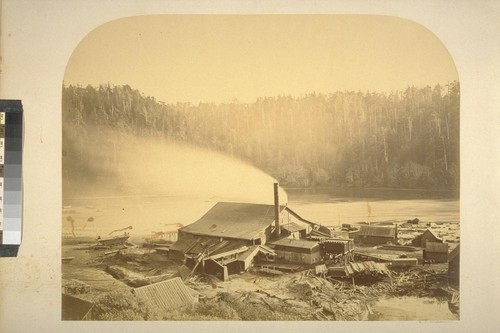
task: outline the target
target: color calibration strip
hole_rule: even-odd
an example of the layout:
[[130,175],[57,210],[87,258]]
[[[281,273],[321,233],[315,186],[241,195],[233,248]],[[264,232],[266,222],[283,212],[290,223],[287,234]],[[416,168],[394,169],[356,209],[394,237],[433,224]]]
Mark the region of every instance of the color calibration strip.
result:
[[0,100],[0,237],[0,256],[8,256],[12,249],[10,246],[17,246],[21,244],[22,225],[22,153],[23,111],[21,101],[13,100]]

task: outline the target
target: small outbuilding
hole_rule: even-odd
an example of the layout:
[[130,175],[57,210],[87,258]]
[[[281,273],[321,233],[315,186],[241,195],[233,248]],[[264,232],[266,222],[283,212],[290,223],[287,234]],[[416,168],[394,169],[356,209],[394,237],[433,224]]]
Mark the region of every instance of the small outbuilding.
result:
[[320,239],[320,246],[322,251],[322,255],[325,260],[333,260],[337,262],[346,262],[350,261],[354,250],[354,243],[352,239],[336,238],[328,238],[324,239]]
[[317,263],[321,261],[321,252],[319,242],[315,241],[303,240],[289,239],[281,239],[270,244],[271,247],[273,248],[277,255],[277,259],[283,261],[292,263],[313,264]]
[[397,244],[397,226],[373,226],[363,225],[355,236],[355,242],[357,243],[369,245],[380,245],[390,243]]
[[425,248],[427,242],[442,243],[443,241],[433,230],[429,229],[427,229],[424,233],[418,236],[414,239],[412,241],[412,245],[420,247]]
[[281,235],[292,239],[302,239],[306,238],[307,229],[306,226],[298,225],[300,224],[293,222],[292,222],[281,225]]
[[446,243],[432,242],[426,242],[426,245],[424,250],[423,251],[423,259],[426,260],[431,260],[437,263],[446,263],[448,260],[448,244]]

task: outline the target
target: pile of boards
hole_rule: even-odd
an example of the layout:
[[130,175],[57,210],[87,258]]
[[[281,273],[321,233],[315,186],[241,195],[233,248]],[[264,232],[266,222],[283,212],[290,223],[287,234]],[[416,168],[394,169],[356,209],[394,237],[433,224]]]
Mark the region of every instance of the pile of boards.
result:
[[357,277],[355,278],[364,277],[382,278],[385,277],[390,276],[390,272],[385,263],[377,263],[373,261],[366,261],[362,262],[353,262],[347,263],[343,266],[337,267],[328,267],[328,275],[334,277]]

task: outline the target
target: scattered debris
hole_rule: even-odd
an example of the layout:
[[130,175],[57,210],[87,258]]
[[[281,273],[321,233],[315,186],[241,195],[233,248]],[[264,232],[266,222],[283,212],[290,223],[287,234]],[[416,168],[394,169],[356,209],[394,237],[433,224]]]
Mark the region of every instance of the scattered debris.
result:
[[272,268],[268,266],[263,266],[256,268],[253,270],[257,273],[265,274],[270,275],[281,275],[285,274],[281,271],[274,268]]
[[167,274],[159,275],[148,277],[120,266],[114,265],[106,267],[106,272],[113,276],[115,278],[119,280],[132,287],[139,287],[148,285],[154,283],[160,282],[173,277],[173,274]]
[[406,268],[416,266],[418,263],[418,259],[416,258],[396,258],[391,260],[390,264],[389,264],[391,269],[398,268]]
[[[282,237],[276,241],[262,236],[267,232],[274,234],[277,225],[273,221],[272,206],[246,205],[224,203],[215,207],[197,223],[185,227],[180,224],[170,224],[181,230],[153,232],[140,247],[130,242],[128,234],[100,239],[95,243],[83,245],[75,237],[63,244],[72,248],[62,259],[66,264],[77,257],[76,263],[84,263],[92,274],[98,272],[105,276],[91,275],[85,283],[75,280],[63,280],[63,294],[80,295],[81,299],[93,301],[96,293],[108,292],[109,281],[129,291],[131,286],[137,296],[156,307],[169,308],[164,303],[170,298],[190,307],[186,313],[203,314],[207,309],[211,311],[228,310],[224,318],[247,320],[366,320],[376,312],[372,308],[373,301],[383,296],[392,297],[408,296],[437,298],[448,302],[450,310],[459,315],[459,295],[457,290],[449,287],[448,275],[459,270],[454,268],[448,273],[448,263],[417,266],[422,259],[421,243],[441,239],[439,247],[449,247],[443,236],[455,237],[459,230],[447,225],[430,224],[427,228],[416,218],[400,225],[389,221],[383,226],[364,225],[359,229],[350,225],[343,225],[344,232],[340,231],[339,238],[333,238],[335,231],[312,223],[305,228],[299,224],[304,222],[286,207],[280,207],[281,212],[295,218],[281,225]],[[266,219],[250,218],[251,226],[226,224],[214,218],[230,213],[243,218],[247,212],[265,214]],[[73,272],[72,277],[81,278],[82,269],[73,263],[62,267]],[[356,233],[368,246],[354,246],[353,240],[348,238]],[[74,219],[69,215],[66,220],[71,223],[74,237]],[[110,233],[133,229],[129,226]],[[417,244],[410,245],[420,234]],[[304,230],[309,232],[304,239]],[[88,218],[87,222],[93,222],[93,218]]]
[[410,252],[414,252],[419,250],[417,248],[412,246],[396,245],[382,245],[378,247],[378,249],[391,250],[403,251]]
[[377,263],[373,261],[367,261],[363,262],[354,262],[348,263],[344,266],[338,267],[328,267],[328,275],[330,276],[342,278],[349,278],[353,277],[365,279],[381,279],[385,277],[389,277],[391,273],[385,264],[381,263]]
[[106,238],[98,238],[98,244],[102,246],[107,246],[109,247],[123,244],[128,240],[130,236],[128,234],[124,234],[126,235]]
[[[131,226],[130,226],[123,228],[114,230],[109,233],[108,235],[110,235],[116,232],[119,232],[133,229],[133,227]],[[93,222],[93,217],[92,220]]]
[[63,294],[75,295],[84,294],[89,292],[91,288],[88,284],[81,281],[74,279],[70,279],[72,280],[63,280],[62,283]]

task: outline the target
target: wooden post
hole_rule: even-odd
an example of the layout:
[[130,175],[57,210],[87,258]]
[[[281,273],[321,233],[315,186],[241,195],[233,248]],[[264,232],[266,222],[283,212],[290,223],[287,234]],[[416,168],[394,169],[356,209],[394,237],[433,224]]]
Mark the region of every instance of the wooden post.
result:
[[274,203],[275,223],[275,228],[276,226],[275,232],[277,237],[279,237],[281,233],[280,224],[280,220],[279,222],[280,217],[280,213],[278,189],[278,183],[274,183]]

